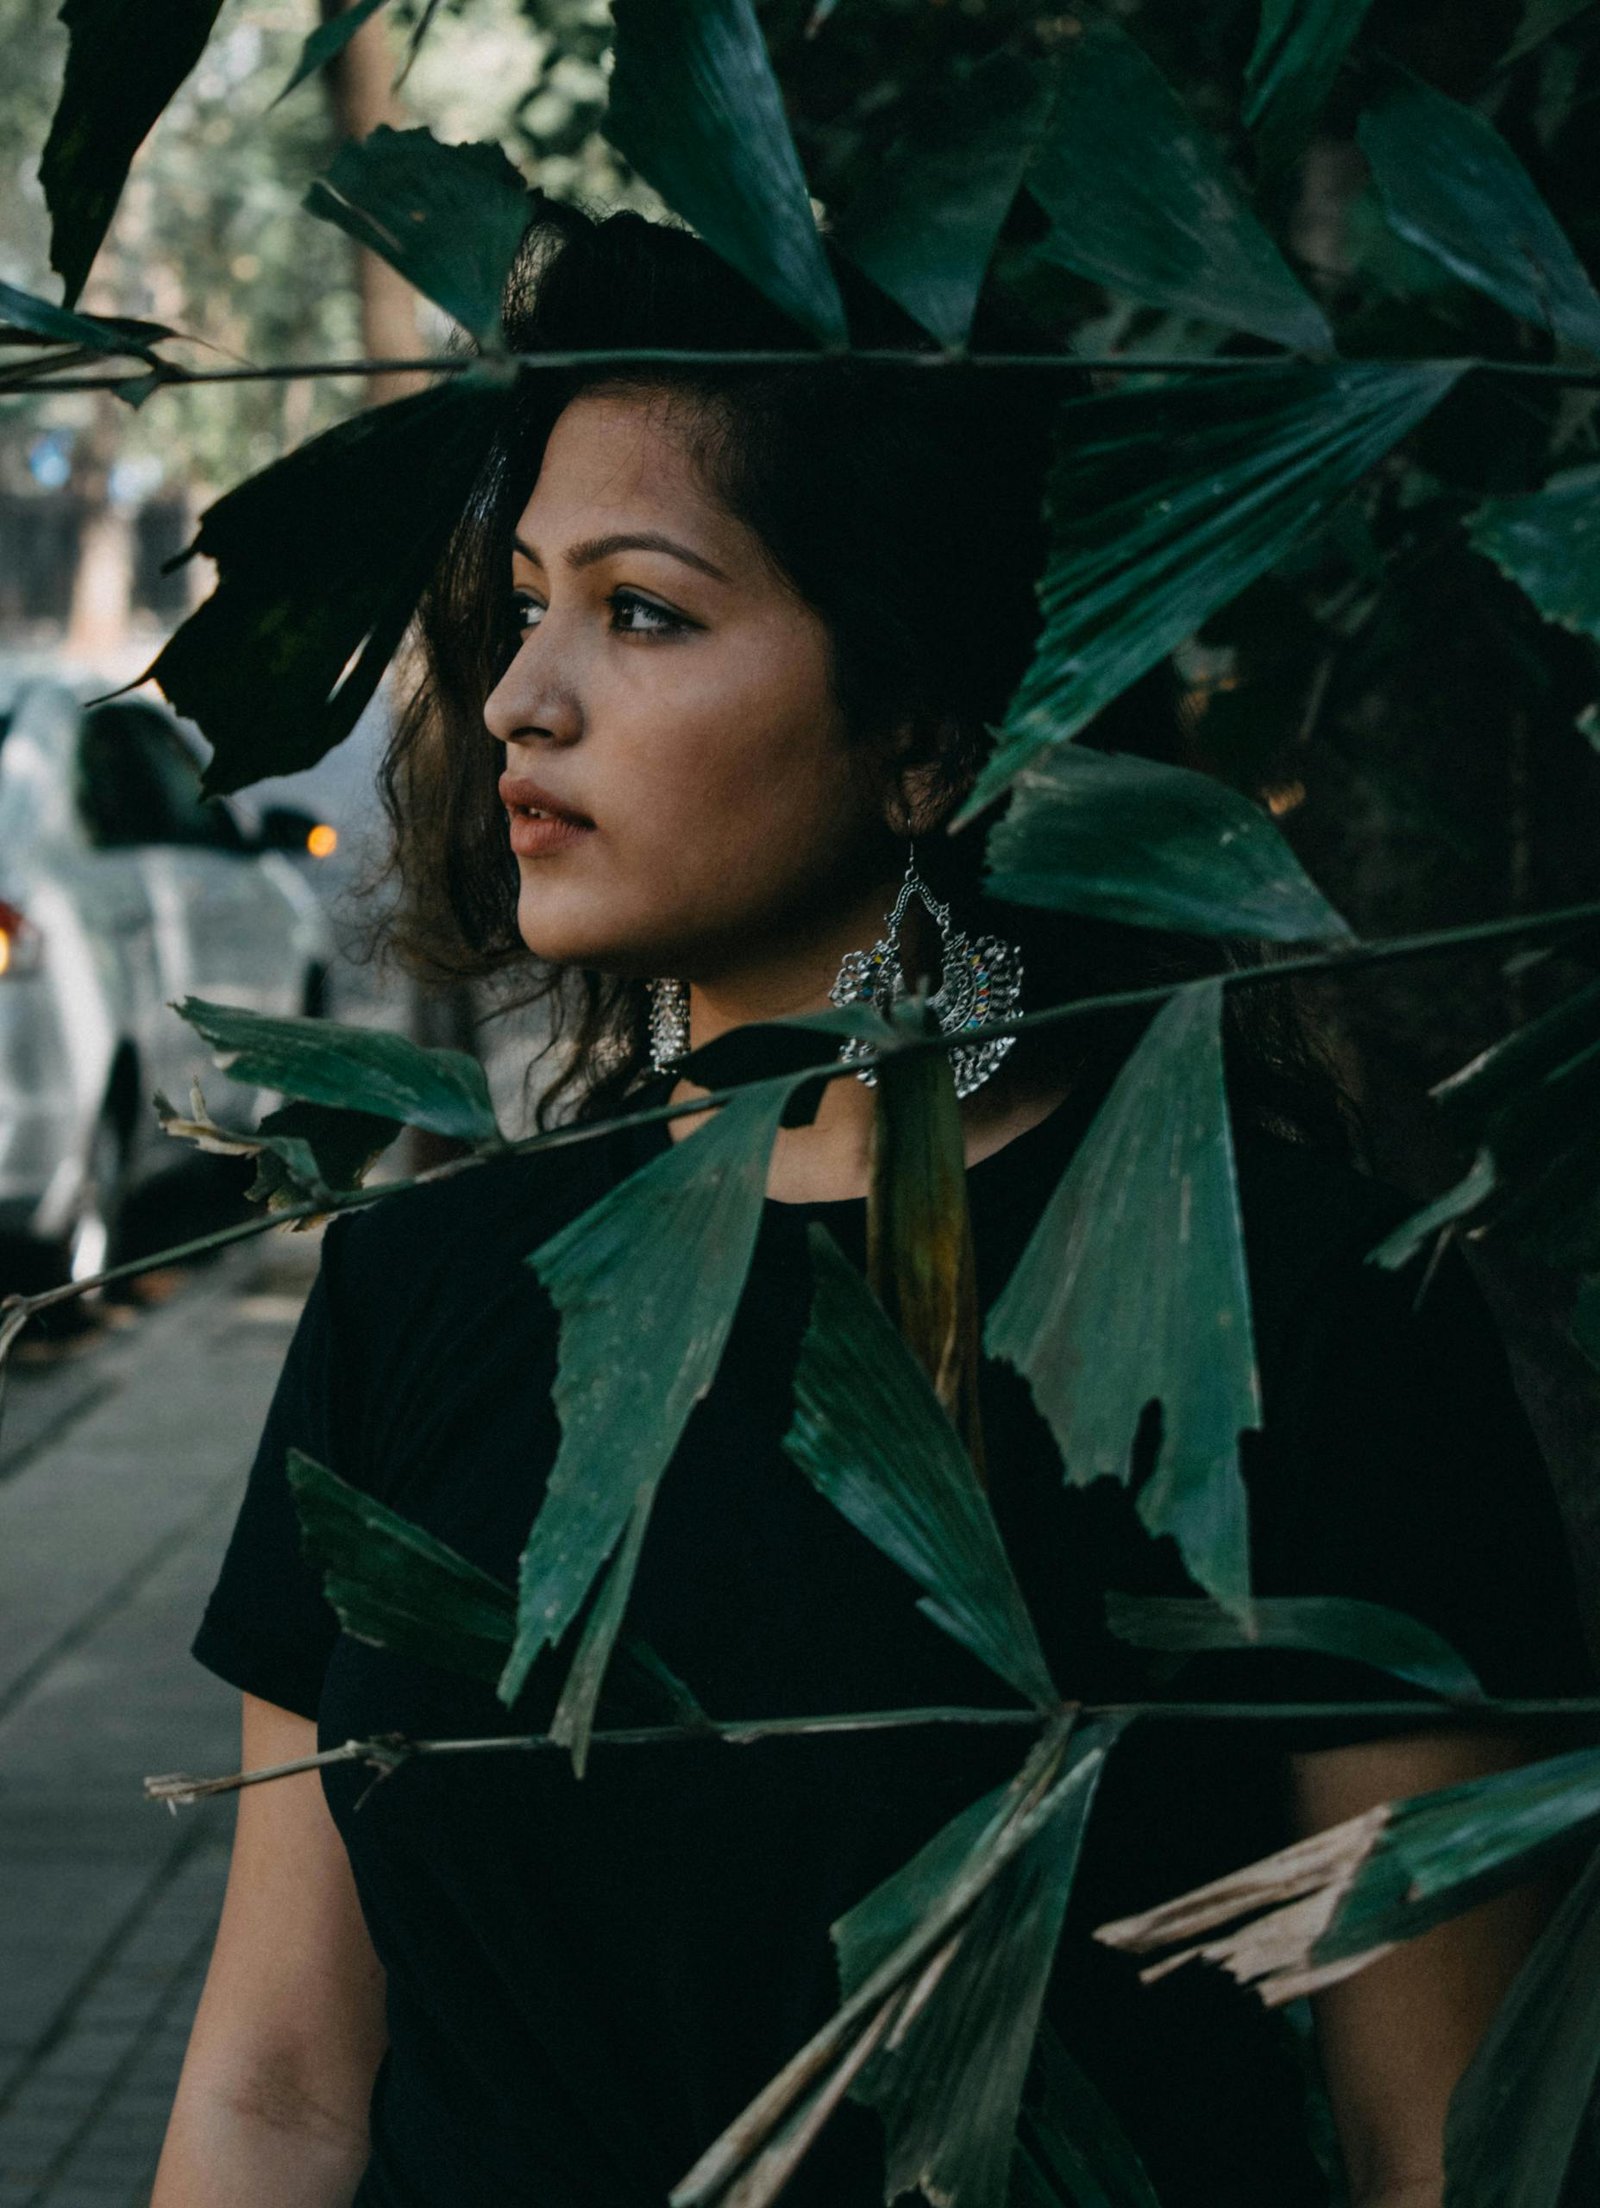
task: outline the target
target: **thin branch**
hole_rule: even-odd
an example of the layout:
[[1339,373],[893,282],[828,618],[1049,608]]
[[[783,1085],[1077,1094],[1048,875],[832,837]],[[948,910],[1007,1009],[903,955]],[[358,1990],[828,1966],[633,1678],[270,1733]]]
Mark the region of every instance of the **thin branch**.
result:
[[[1281,1703],[1122,1702],[1069,1705],[1080,1718],[1118,1717],[1163,1722],[1266,1723],[1335,1721],[1355,1717],[1437,1724],[1451,1720],[1479,1727],[1491,1721],[1600,1715],[1600,1696],[1495,1699],[1466,1704],[1430,1699]],[[735,1747],[773,1739],[881,1732],[936,1726],[1038,1728],[1059,1721],[1060,1712],[948,1705],[804,1717],[597,1730],[591,1737],[592,1747],[640,1747],[716,1741]],[[179,1773],[146,1777],[144,1795],[174,1807],[254,1785],[350,1762],[368,1763],[384,1778],[415,1758],[471,1754],[566,1752],[566,1744],[545,1733],[417,1741],[396,1733],[357,1739],[294,1761],[211,1778]]]
[[[804,348],[748,351],[662,348],[592,348],[522,354],[454,354],[396,358],[349,358],[255,366],[190,369],[162,359],[142,376],[135,370],[63,375],[10,395],[34,396],[40,391],[117,391],[144,380],[152,388],[203,383],[260,382],[317,378],[364,378],[372,374],[413,373],[447,376],[512,365],[537,370],[566,371],[625,363],[679,367],[791,367],[847,360],[853,365],[939,371],[953,366],[988,372],[1213,375],[1278,363],[1295,365],[1302,356],[1079,354],[1061,351],[1005,354],[883,348],[822,350]],[[1582,386],[1600,387],[1600,368],[1473,357],[1463,360],[1418,359],[1397,364]]]
[[[518,1139],[495,1148],[451,1159],[418,1175],[308,1199],[38,1294],[0,1298],[0,1363],[17,1333],[35,1314],[119,1280],[256,1236],[279,1226],[360,1209],[483,1164],[582,1144],[616,1134],[721,1108],[770,1075],[756,1080]],[[1577,905],[1347,946],[1260,966],[1230,969],[1206,978],[1233,989],[1449,953],[1522,936],[1555,933],[1600,921],[1600,899]],[[1069,1002],[951,1033],[899,1038],[849,1061],[836,1061],[811,1068],[803,1078],[821,1084],[858,1074],[888,1058],[950,1050],[1110,1012],[1158,1006],[1196,982],[1187,980],[1157,983]]]

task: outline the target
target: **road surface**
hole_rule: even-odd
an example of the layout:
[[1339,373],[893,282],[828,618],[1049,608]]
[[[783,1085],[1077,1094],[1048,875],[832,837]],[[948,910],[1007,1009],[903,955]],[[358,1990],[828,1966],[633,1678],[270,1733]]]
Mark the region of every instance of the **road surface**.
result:
[[148,1772],[237,1768],[237,1696],[188,1658],[187,1644],[212,1581],[279,1364],[315,1261],[314,1239],[277,1232],[193,1274],[173,1300],[47,1371],[20,1371],[11,1382],[0,1439],[0,2208],[144,2208],[222,1891],[234,1811],[228,1798],[173,1813],[142,1798]]

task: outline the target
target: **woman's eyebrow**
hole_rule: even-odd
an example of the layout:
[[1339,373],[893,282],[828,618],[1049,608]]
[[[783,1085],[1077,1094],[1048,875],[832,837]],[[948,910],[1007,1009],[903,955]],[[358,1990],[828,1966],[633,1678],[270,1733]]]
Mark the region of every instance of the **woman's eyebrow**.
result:
[[[633,550],[655,551],[675,558],[721,582],[730,582],[728,575],[707,558],[661,532],[643,531],[612,534],[580,542],[568,548],[564,556],[566,566],[575,570],[591,566],[622,551]],[[538,552],[519,538],[513,538],[514,548],[533,564],[542,568],[544,564]]]

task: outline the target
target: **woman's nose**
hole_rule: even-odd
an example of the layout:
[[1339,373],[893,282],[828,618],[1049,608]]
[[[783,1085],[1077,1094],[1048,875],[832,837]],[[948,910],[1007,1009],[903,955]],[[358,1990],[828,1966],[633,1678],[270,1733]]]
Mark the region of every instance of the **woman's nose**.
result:
[[487,732],[497,743],[575,742],[583,731],[583,716],[578,694],[536,632],[521,645],[485,704],[483,718]]

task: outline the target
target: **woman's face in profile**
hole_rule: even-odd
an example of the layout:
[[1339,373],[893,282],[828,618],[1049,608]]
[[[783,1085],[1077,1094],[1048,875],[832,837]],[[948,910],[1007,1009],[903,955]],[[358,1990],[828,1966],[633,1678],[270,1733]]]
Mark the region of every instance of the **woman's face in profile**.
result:
[[510,591],[520,643],[484,710],[485,726],[505,751],[501,789],[520,873],[519,932],[540,958],[605,970],[706,980],[823,937],[898,870],[896,841],[886,828],[884,783],[863,748],[850,745],[833,692],[826,625],[775,570],[757,536],[716,501],[693,463],[681,407],[667,394],[582,395],[558,419],[518,529]]

